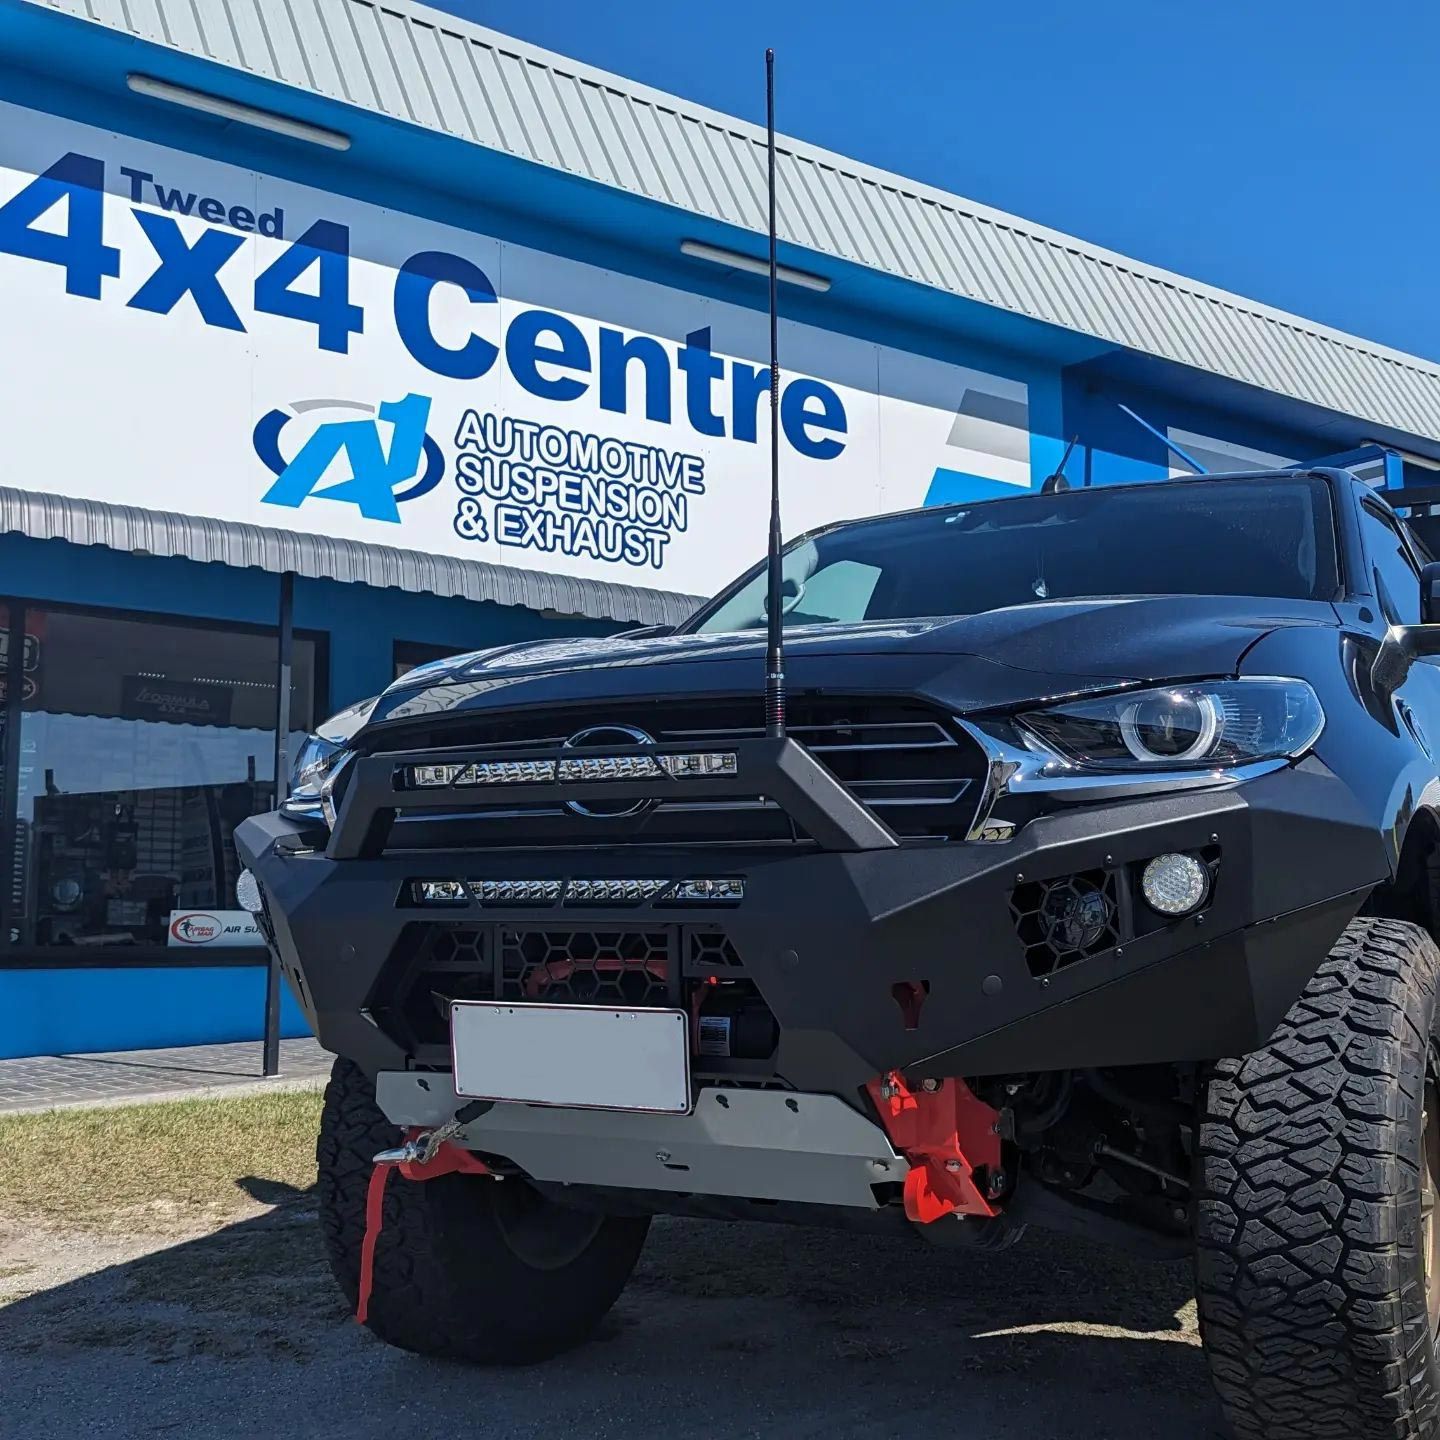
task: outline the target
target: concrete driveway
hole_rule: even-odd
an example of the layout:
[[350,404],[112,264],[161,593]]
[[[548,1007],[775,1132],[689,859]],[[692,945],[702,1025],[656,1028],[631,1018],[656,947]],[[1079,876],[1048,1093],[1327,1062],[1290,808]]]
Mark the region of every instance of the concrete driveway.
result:
[[0,1433],[8,1437],[253,1437],[269,1440],[427,1440],[431,1437],[624,1437],[628,1440],[944,1435],[959,1440],[1209,1438],[1223,1433],[1196,1339],[1188,1266],[1133,1263],[1087,1244],[1038,1234],[1002,1255],[969,1254],[823,1231],[658,1221],[637,1276],[593,1343],[557,1361],[528,1369],[484,1371],[422,1360],[383,1348],[344,1314],[321,1260],[308,1195],[257,1195],[272,1210],[176,1244],[8,1231],[0,1244],[0,1371],[5,1377]]

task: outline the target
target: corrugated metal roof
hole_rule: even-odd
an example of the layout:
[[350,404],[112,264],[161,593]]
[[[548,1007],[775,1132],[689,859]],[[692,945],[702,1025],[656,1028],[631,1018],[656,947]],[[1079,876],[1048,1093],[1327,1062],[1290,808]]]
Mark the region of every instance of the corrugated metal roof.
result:
[[[753,231],[764,228],[764,135],[755,126],[403,0],[24,0],[150,41]],[[780,231],[790,242],[999,308],[1417,436],[1440,442],[1440,366],[1144,264],[1010,215],[787,138],[780,146]]]
[[275,530],[256,526],[0,487],[0,531],[166,557],[178,557],[335,580],[507,604],[596,618],[636,621],[646,624],[677,624],[701,603],[697,597],[603,581],[586,580],[367,543]]

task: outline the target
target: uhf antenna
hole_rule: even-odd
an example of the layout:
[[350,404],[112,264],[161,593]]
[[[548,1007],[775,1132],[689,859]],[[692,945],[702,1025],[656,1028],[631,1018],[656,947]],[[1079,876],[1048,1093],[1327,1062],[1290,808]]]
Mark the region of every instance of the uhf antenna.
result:
[[1066,468],[1079,439],[1078,434],[1071,438],[1056,469],[1042,482],[1041,491],[1044,495],[1062,492],[1072,488],[1066,472]]
[[767,565],[767,645],[765,707],[766,732],[770,738],[784,739],[786,732],[783,633],[782,537],[780,511],[779,448],[780,369],[779,365],[774,76],[774,50],[766,48],[766,72],[769,264],[771,499]]

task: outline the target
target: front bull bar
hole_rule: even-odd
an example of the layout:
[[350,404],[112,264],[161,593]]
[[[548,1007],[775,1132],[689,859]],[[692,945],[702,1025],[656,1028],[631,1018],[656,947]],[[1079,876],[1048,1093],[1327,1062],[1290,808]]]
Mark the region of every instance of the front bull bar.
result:
[[[802,746],[789,738],[753,738],[706,747],[697,744],[539,749],[506,752],[502,749],[402,752],[380,751],[352,762],[325,854],[333,860],[373,858],[384,852],[399,812],[455,811],[458,805],[481,802],[498,806],[596,801],[721,799],[764,797],[776,803],[823,850],[851,852],[896,848],[899,839]],[[693,754],[701,748],[736,756],[732,772],[722,774],[633,776],[615,779],[417,786],[406,780],[413,767],[527,765],[553,761],[556,776],[562,763]]]

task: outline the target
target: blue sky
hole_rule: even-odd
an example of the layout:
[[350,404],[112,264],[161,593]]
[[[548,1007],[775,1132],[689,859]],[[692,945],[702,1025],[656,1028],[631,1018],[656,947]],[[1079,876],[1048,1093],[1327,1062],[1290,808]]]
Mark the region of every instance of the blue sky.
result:
[[1204,5],[1173,0],[821,0],[724,0],[430,0],[453,13],[724,111],[763,121],[763,48],[776,47],[781,130],[1024,216],[1117,250],[1440,361],[1440,287],[1435,251],[1440,221],[1440,161],[1433,76],[1440,49],[1440,5],[1422,0],[1208,0]]

